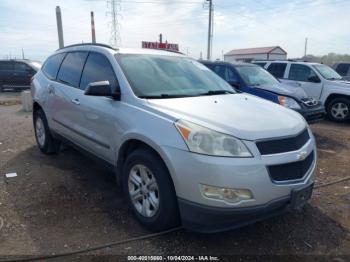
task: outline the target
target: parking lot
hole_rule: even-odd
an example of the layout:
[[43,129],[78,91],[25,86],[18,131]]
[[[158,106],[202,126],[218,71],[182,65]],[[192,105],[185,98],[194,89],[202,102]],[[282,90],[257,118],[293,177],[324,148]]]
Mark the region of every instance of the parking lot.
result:
[[[106,169],[73,149],[65,148],[58,155],[48,156],[40,153],[36,145],[33,132],[31,113],[22,111],[18,93],[1,93],[0,101],[0,257],[25,256],[65,252],[148,234],[130,214],[110,172]],[[186,231],[182,229],[166,235],[99,250],[89,254],[120,255],[136,254],[147,255],[190,255],[203,254],[220,256],[227,255],[310,255],[309,260],[329,255],[338,261],[345,261],[350,255],[350,180],[315,189],[310,203],[299,213],[290,213],[234,231],[218,234],[204,235]],[[350,155],[350,124],[340,124],[325,121],[311,126],[317,140],[319,161],[318,160],[316,186],[350,177],[349,169]],[[7,179],[4,174],[16,172],[18,176]]]

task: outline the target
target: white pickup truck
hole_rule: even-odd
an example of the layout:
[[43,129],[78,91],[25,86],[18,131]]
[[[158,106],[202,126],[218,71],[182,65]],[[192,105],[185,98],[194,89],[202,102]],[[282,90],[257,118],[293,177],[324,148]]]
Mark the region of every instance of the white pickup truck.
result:
[[329,119],[338,122],[348,122],[350,119],[350,82],[343,79],[340,75],[327,65],[316,63],[289,61],[283,61],[254,61],[253,63],[261,66],[266,69],[283,83],[293,86],[300,87],[304,89],[308,96],[313,97],[321,101],[325,106]]

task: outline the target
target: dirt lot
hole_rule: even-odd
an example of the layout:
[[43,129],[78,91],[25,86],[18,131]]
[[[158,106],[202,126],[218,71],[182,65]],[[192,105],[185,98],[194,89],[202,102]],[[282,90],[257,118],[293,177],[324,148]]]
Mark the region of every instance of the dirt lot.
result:
[[[47,156],[40,153],[36,146],[33,133],[31,114],[23,112],[20,105],[11,102],[0,104],[0,259],[15,259],[14,255],[29,255],[50,254],[75,250],[142,235],[149,233],[138,224],[128,211],[120,193],[116,187],[112,174],[101,166],[72,149],[65,149],[57,156]],[[196,234],[182,229],[160,237],[130,243],[96,251],[83,258],[97,258],[92,255],[215,255],[220,257],[224,255],[305,255],[309,260],[344,261],[350,258],[350,180],[315,190],[311,202],[299,213],[290,213],[231,232],[211,235]],[[349,172],[350,152],[350,124],[341,125],[325,121],[311,126],[317,138],[319,159],[317,177],[317,185],[350,176]],[[14,101],[19,94],[0,94],[0,101]],[[17,177],[5,178],[5,173],[17,172]],[[329,259],[325,255],[331,255],[333,259]]]

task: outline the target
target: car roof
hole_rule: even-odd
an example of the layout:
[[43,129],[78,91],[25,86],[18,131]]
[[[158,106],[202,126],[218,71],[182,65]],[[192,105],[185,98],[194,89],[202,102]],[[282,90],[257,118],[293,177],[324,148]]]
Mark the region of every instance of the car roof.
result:
[[182,57],[186,56],[182,53],[176,51],[164,50],[157,49],[135,48],[114,48],[108,45],[102,44],[94,44],[89,43],[85,44],[78,44],[64,47],[55,51],[58,53],[72,51],[102,51],[102,49],[105,53],[106,51],[113,54],[144,54],[155,55],[174,56],[178,56]]
[[301,64],[318,65],[322,64],[321,63],[313,62],[302,61],[286,60],[253,60],[252,63],[269,63],[267,62],[276,63],[286,63]]

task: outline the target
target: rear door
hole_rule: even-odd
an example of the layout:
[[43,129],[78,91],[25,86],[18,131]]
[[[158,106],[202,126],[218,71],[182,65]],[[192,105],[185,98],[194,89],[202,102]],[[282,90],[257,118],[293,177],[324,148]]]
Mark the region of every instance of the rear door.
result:
[[2,89],[6,89],[6,88],[14,85],[13,76],[14,65],[13,61],[0,61],[0,87],[4,88]]
[[312,97],[319,100],[321,95],[322,89],[322,84],[321,80],[318,75],[310,66],[303,64],[292,63],[290,66],[289,73],[288,71],[287,79],[284,79],[283,82],[292,86],[297,86],[303,88],[306,93],[309,97]]
[[80,127],[76,120],[80,116],[79,112],[80,103],[75,99],[80,92],[79,86],[81,75],[88,53],[78,51],[80,52],[68,52],[65,57],[60,67],[55,82],[51,83],[51,89],[53,89],[52,96],[52,121],[55,131],[66,138],[79,145],[82,143],[80,133]]

